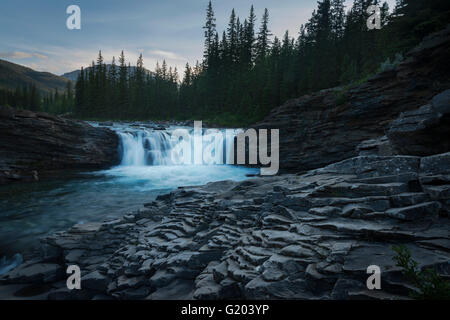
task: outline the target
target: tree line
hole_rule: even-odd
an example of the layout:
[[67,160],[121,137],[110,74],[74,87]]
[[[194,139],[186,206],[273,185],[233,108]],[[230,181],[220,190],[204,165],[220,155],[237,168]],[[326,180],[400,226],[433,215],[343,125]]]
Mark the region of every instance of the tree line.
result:
[[27,109],[33,111],[41,111],[56,114],[65,114],[73,112],[74,108],[74,92],[71,81],[67,82],[65,91],[60,93],[57,89],[49,93],[41,93],[34,84],[21,86],[18,87],[14,90],[0,89],[0,106],[9,106],[21,109]]
[[[379,0],[355,0],[349,11],[345,6],[345,0],[320,0],[310,19],[299,27],[298,34],[290,35],[287,30],[281,39],[271,34],[269,12],[266,8],[258,25],[253,5],[243,21],[232,9],[226,29],[221,32],[216,28],[216,20],[211,0],[207,5],[204,32],[204,47],[203,60],[191,66],[187,63],[180,82],[177,68],[170,68],[164,60],[152,73],[145,68],[141,54],[133,68],[126,60],[122,50],[117,63],[114,57],[110,64],[106,64],[101,52],[89,68],[81,69],[73,95],[71,89],[60,95],[42,99],[41,108],[51,112],[72,111],[76,117],[87,119],[202,119],[228,125],[245,125],[260,120],[273,108],[292,98],[323,89],[363,80],[384,68],[393,66],[401,60],[402,54],[417,44],[425,35],[443,28],[450,20],[450,0],[398,0],[393,10]],[[380,7],[381,30],[368,30],[366,23],[369,17],[367,9],[372,4]]]
[[[379,71],[381,65],[390,67],[395,56],[397,63],[403,53],[417,44],[425,35],[443,28],[450,20],[450,0],[397,0],[396,6],[391,12],[387,3],[382,3],[378,0],[355,0],[350,10],[346,10],[343,0],[321,0],[307,23],[300,26],[298,35],[293,37],[286,31],[281,40],[276,36],[272,38],[269,26],[269,11],[265,9],[258,31],[254,31],[256,22],[253,5],[247,18],[242,22],[232,10],[227,29],[220,36],[216,29],[214,14],[210,1],[206,12],[204,57],[200,72],[193,73],[187,65],[180,91],[180,104],[185,117],[211,117],[233,123],[251,123],[264,117],[272,108],[281,104],[287,100],[312,92],[345,84],[363,79]],[[381,30],[368,30],[366,23],[370,14],[366,9],[371,5],[376,5],[380,8]]]
[[11,106],[15,108],[25,108],[34,111],[39,111],[41,104],[41,96],[35,85],[31,84],[33,85],[27,86],[17,87],[14,91],[6,89],[0,89],[0,105],[4,105]]
[[157,64],[155,72],[150,72],[144,68],[142,53],[139,57],[135,69],[126,64],[124,52],[122,51],[119,57],[119,64],[117,65],[114,56],[111,65],[106,65],[100,50],[96,63],[92,62],[92,66],[85,71],[82,67],[75,86],[75,112],[77,116],[84,118],[121,119],[134,119],[167,118],[173,117],[178,111],[178,89],[179,77],[176,68],[168,67],[164,60],[161,66]]

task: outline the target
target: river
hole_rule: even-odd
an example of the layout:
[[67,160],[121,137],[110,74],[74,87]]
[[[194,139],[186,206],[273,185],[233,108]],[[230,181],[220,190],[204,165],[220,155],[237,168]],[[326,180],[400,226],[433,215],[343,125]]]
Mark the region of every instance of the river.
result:
[[[212,181],[231,180],[239,181],[259,173],[259,169],[228,165],[208,164],[178,164],[177,158],[186,158],[186,152],[180,152],[180,145],[187,141],[171,139],[173,132],[179,128],[175,127],[159,130],[126,124],[118,124],[111,127],[119,136],[121,141],[119,149],[121,156],[121,164],[106,170],[85,172],[80,172],[54,179],[33,183],[18,183],[0,187],[0,258],[0,270],[12,262],[7,260],[16,254],[14,261],[19,262],[21,258],[17,254],[30,251],[39,247],[39,238],[54,232],[67,229],[75,224],[112,219],[139,208],[145,203],[153,201],[157,195],[166,193],[181,186],[201,185]],[[200,149],[192,150],[192,159],[200,154],[207,163],[214,162],[209,158],[219,158],[226,159],[232,146],[224,133],[223,138],[207,139]],[[194,131],[187,128],[191,139]]]

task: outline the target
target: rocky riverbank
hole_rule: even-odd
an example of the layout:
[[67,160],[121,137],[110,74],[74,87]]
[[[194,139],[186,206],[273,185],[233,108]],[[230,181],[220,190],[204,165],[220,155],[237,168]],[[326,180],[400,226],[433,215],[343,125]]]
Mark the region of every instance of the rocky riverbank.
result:
[[[214,182],[205,186],[180,188],[117,220],[100,223],[82,224],[42,240],[42,255],[25,263],[1,278],[0,296],[24,297],[34,287],[34,298],[65,299],[176,299],[180,298],[213,299],[406,299],[413,288],[394,264],[392,245],[405,244],[421,267],[432,267],[444,276],[450,276],[450,225],[448,217],[450,201],[450,153],[426,157],[406,156],[359,156],[301,175],[287,175],[259,178],[242,182]],[[66,287],[66,267],[73,264],[80,265],[82,272],[82,290],[69,291]],[[377,265],[381,268],[382,290],[368,291],[365,283],[367,277],[366,270],[369,265]]]
[[118,147],[119,139],[114,132],[106,128],[95,128],[84,122],[72,120],[54,116],[44,113],[38,113],[1,106],[0,111],[0,184],[16,181],[37,181],[43,176],[60,173],[65,170],[76,169],[94,169],[109,166],[118,163]]
[[[444,30],[426,37],[419,46],[409,52],[398,66],[375,75],[362,84],[329,89],[294,99],[275,109],[264,120],[253,127],[258,128],[274,128],[280,130],[280,168],[295,173],[322,167],[329,164],[359,155],[357,147],[362,141],[376,139],[385,135],[391,127],[391,123],[403,112],[414,112],[424,105],[420,112],[425,115],[431,99],[436,95],[450,88],[450,26]],[[390,151],[396,154],[411,154],[430,155],[447,151],[450,144],[449,123],[448,118],[431,117],[430,113],[428,119],[423,125],[427,126],[427,139],[422,140],[414,139],[410,132],[400,135],[393,132],[388,135],[398,148]],[[440,127],[436,131],[430,128],[435,125]],[[422,124],[416,123],[417,132]],[[417,144],[421,145],[420,150],[411,150],[418,147]],[[411,117],[402,121],[414,120]]]

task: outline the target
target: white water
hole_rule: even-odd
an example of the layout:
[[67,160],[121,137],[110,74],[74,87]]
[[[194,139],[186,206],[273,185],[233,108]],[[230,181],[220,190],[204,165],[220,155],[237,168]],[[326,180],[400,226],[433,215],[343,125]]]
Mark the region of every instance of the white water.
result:
[[[53,232],[67,229],[77,223],[117,218],[128,212],[139,208],[145,203],[154,200],[157,195],[169,192],[181,186],[203,185],[211,181],[232,180],[238,181],[247,179],[249,174],[258,174],[258,169],[227,165],[214,165],[214,159],[225,158],[229,153],[232,140],[224,136],[215,140],[210,138],[215,134],[206,134],[202,148],[191,150],[191,158],[203,157],[204,164],[197,165],[178,165],[174,163],[181,158],[187,161],[188,155],[179,151],[188,142],[171,139],[174,128],[159,131],[122,125],[110,128],[117,132],[121,138],[121,151],[122,160],[120,165],[107,170],[83,173],[77,178],[67,180],[63,178],[53,181],[43,181],[38,184],[19,184],[0,188],[0,274],[4,273],[20,264],[22,260],[21,256],[13,254],[37,248],[39,243],[37,239]],[[188,139],[194,139],[191,131]]]
[[187,134],[182,138],[175,138],[174,131],[180,128],[170,128],[166,130],[156,130],[126,126],[111,127],[120,137],[121,165],[98,173],[112,178],[114,182],[126,186],[131,190],[142,191],[172,189],[182,186],[202,185],[212,181],[231,180],[239,181],[246,179],[248,174],[253,175],[259,173],[259,169],[241,167],[232,165],[225,165],[233,147],[233,138],[240,130],[223,130],[213,129],[196,132],[191,128],[185,128]]
[[121,139],[122,159],[121,166],[156,166],[167,165],[171,166],[181,164],[198,164],[205,165],[222,164],[226,163],[232,151],[233,145],[233,139],[239,130],[220,130],[216,129],[204,130],[202,136],[199,132],[194,134],[194,130],[183,129],[189,134],[182,138],[176,138],[173,134],[176,129],[160,130],[155,130],[141,129],[132,131],[116,129]]

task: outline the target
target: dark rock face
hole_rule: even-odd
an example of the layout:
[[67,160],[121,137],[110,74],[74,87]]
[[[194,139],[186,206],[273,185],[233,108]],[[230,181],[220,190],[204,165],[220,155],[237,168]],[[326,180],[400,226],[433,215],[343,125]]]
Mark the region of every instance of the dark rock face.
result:
[[20,180],[36,181],[43,175],[68,169],[93,169],[115,164],[119,161],[118,148],[119,139],[113,131],[105,128],[95,128],[86,123],[62,118],[43,113],[36,113],[25,110],[19,110],[7,107],[0,107],[0,184]]
[[431,155],[446,152],[450,150],[450,90],[446,90],[433,98],[429,104],[423,106],[416,110],[408,111],[401,114],[399,118],[393,121],[387,133],[387,135],[394,148],[401,154],[420,155]]
[[[280,129],[280,168],[296,172],[317,168],[358,155],[361,151],[374,150],[377,155],[389,155],[392,151],[392,146],[383,145],[379,154],[372,142],[358,150],[358,146],[363,141],[377,139],[388,133],[388,139],[392,138],[393,146],[400,148],[392,154],[428,155],[450,151],[448,128],[448,92],[435,96],[450,88],[450,26],[446,30],[427,37],[416,49],[412,50],[395,70],[378,74],[361,85],[348,88],[337,88],[326,90],[289,101],[281,107],[277,108],[263,121],[254,128],[271,128]],[[400,125],[407,123],[410,119],[417,122],[411,125],[412,134],[405,132],[406,128]],[[402,120],[396,121],[390,131],[391,123],[403,112],[413,111],[412,113],[405,113]],[[423,140],[419,140],[414,130],[418,131]],[[430,133],[427,138],[422,134],[424,130]],[[434,139],[433,143],[427,147],[429,139]],[[418,107],[428,105],[421,110],[417,111]],[[439,128],[431,129],[438,122]]]
[[[450,153],[428,157],[402,156],[360,156],[300,175],[287,175],[259,178],[242,182],[227,181],[210,183],[205,186],[180,188],[119,219],[100,223],[80,224],[65,232],[57,233],[42,240],[42,256],[11,271],[0,278],[0,292],[16,295],[30,284],[45,284],[47,289],[37,298],[48,299],[251,299],[408,299],[408,293],[414,289],[395,265],[392,245],[405,244],[421,268],[435,268],[441,276],[450,276],[449,193]],[[81,267],[81,290],[67,290],[61,271],[73,263]],[[381,290],[367,290],[367,268],[370,264],[381,267]]]

